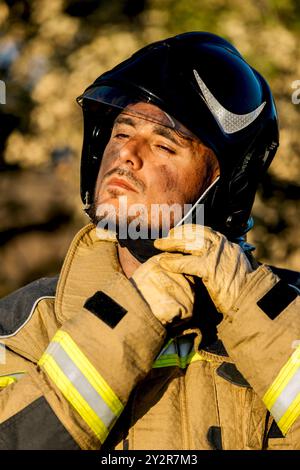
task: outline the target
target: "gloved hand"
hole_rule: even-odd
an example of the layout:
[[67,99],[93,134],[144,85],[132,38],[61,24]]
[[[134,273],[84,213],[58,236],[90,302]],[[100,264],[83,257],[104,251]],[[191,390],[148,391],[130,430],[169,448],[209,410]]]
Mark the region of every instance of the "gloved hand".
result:
[[239,245],[229,242],[225,236],[215,231],[210,228],[197,225],[188,224],[171,229],[167,237],[155,240],[155,247],[163,251],[172,252],[181,252],[189,255],[179,253],[172,258],[160,257],[160,263],[161,267],[173,273],[182,273],[200,277],[205,285],[211,298],[219,312],[223,313],[227,313],[233,305],[254,269]]
[[194,300],[194,293],[190,283],[183,274],[175,274],[162,268],[160,264],[160,260],[165,259],[170,259],[175,256],[171,254],[159,254],[151,258],[144,263],[136,270],[131,278],[135,286],[150,307],[153,313],[159,320],[165,326],[171,323],[175,320],[186,320],[192,316]]

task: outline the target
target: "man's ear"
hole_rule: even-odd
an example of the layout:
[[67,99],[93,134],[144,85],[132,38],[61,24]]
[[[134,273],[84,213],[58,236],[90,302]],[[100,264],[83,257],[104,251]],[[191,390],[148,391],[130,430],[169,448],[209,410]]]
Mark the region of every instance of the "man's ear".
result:
[[207,160],[210,167],[211,175],[211,183],[218,177],[220,176],[220,168],[218,160],[213,150],[207,147]]

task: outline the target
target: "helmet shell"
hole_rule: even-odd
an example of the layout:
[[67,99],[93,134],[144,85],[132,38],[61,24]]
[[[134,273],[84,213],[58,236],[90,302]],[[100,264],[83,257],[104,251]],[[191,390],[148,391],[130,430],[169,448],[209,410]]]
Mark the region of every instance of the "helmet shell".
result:
[[239,236],[248,230],[251,210],[259,181],[271,162],[279,145],[278,124],[276,109],[270,89],[265,79],[245,61],[237,49],[224,39],[211,33],[201,32],[191,32],[182,34],[148,45],[114,68],[98,77],[92,85],[88,87],[78,100],[83,109],[84,119],[84,138],[81,165],[81,195],[84,203],[91,203],[98,171],[104,149],[109,139],[113,121],[120,111],[118,100],[104,98],[109,90],[110,96],[122,97],[149,102],[157,106],[180,122],[216,153],[220,168],[220,179],[204,199],[205,207],[205,224],[211,226],[232,238]]

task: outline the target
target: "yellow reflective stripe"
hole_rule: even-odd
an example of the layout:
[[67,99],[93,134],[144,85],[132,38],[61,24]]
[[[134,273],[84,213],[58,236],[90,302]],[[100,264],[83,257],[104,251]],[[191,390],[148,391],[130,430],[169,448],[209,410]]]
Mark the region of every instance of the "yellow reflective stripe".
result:
[[184,357],[180,357],[179,355],[175,354],[170,354],[162,355],[154,362],[152,367],[155,368],[160,368],[165,367],[176,366],[182,368],[186,368],[187,365],[194,362],[201,361],[206,360],[204,361],[210,362],[210,360],[205,358],[198,353],[199,352],[195,353],[193,350],[188,356]]
[[172,366],[176,366],[181,368],[185,368],[186,364],[186,358],[181,358],[176,354],[168,354],[162,356],[154,362],[153,366],[151,367],[156,368]]
[[2,376],[4,377],[0,377],[0,388],[2,388],[6,387],[11,384],[17,381],[17,379],[13,377],[7,376]]
[[19,380],[24,374],[24,372],[19,372],[11,374],[10,374],[6,376],[0,376],[0,388],[4,388],[13,383]]
[[269,410],[273,406],[279,396],[282,392],[299,367],[300,363],[300,348],[299,346],[280,371],[278,375],[263,397],[263,401]]
[[186,368],[188,364],[199,361],[211,362],[211,360],[203,356],[199,352],[195,352],[193,345],[193,338],[186,336],[182,336],[175,338],[171,338],[168,342],[164,347],[154,362],[152,368],[172,367],[173,366],[182,368]]
[[58,342],[70,357],[74,363],[92,386],[105,402],[115,415],[119,416],[123,410],[124,406],[114,392],[107,383],[101,376],[96,369],[86,357],[72,339],[66,332],[59,330],[55,335],[52,342]]
[[193,356],[190,362],[192,363],[197,361],[201,361],[212,362],[212,360],[205,357],[200,354],[201,353],[196,352]]
[[65,397],[76,410],[99,439],[103,443],[109,431],[124,408],[121,402],[110,387],[73,340],[68,333],[58,330],[38,364],[44,368],[46,372],[61,391]]
[[278,426],[284,435],[286,434],[295,421],[299,416],[300,414],[300,393],[293,402],[286,412],[278,422]]
[[83,398],[73,385],[71,381],[66,377],[54,360],[48,353],[44,353],[38,364],[46,370],[46,372],[67,399],[87,424],[93,431],[102,444],[104,442],[108,434],[108,430],[101,420],[89,405]]
[[272,384],[263,397],[263,401],[275,419],[281,431],[285,435],[293,424],[300,414],[300,348],[299,346],[282,368]]

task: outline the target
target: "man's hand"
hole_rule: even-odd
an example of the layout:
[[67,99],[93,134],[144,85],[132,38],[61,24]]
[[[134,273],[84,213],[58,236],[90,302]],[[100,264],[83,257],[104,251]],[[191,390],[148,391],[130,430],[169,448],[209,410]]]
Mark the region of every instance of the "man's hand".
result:
[[153,313],[163,325],[167,325],[173,322],[173,320],[186,320],[192,316],[194,300],[194,294],[190,283],[183,274],[178,274],[167,271],[160,266],[160,261],[164,259],[170,259],[175,256],[171,254],[160,254],[151,258],[141,265],[134,273],[131,279],[138,290],[149,305]]
[[155,241],[155,247],[163,251],[172,252],[181,252],[171,258],[161,257],[159,261],[161,266],[165,269],[173,273],[180,273],[200,277],[208,290],[210,296],[219,312],[224,313],[228,312],[239,295],[253,269],[249,261],[239,245],[229,242],[225,236],[207,227],[188,224],[171,229],[167,237],[159,239]]

